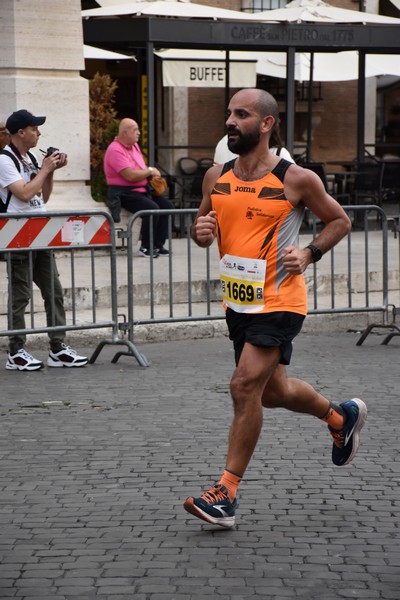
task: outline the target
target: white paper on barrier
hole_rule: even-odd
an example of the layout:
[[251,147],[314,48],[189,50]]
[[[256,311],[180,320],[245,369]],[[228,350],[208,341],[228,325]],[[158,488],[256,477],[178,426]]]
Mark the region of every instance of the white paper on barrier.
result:
[[85,242],[84,236],[85,222],[80,220],[76,220],[72,221],[67,221],[63,226],[61,232],[61,238],[63,243],[69,243],[84,244]]

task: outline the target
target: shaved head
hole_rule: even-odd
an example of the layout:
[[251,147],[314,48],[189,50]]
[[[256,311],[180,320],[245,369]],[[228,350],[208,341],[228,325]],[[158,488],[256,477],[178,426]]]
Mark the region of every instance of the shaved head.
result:
[[127,118],[123,118],[125,119],[122,119],[119,125],[119,135],[127,130],[138,127],[138,125],[133,119]]
[[137,122],[130,118],[123,118],[119,124],[117,140],[124,144],[128,146],[138,143],[140,136],[140,129]]
[[279,121],[279,112],[278,105],[274,97],[268,92],[264,90],[253,88],[247,88],[239,91],[231,98],[240,103],[249,104],[254,107],[261,118],[265,118],[267,116],[273,116],[276,125]]
[[275,125],[279,120],[279,112],[278,105],[275,99],[271,94],[266,91],[262,90],[258,90],[259,93],[258,108],[260,115],[262,118],[269,115],[273,116],[275,120]]
[[274,128],[279,125],[279,114],[278,105],[273,96],[264,90],[253,88],[241,90],[232,96],[228,108],[228,116],[225,122],[228,134],[228,147],[231,152],[241,155],[246,155],[250,153],[260,144],[263,138],[267,144]]

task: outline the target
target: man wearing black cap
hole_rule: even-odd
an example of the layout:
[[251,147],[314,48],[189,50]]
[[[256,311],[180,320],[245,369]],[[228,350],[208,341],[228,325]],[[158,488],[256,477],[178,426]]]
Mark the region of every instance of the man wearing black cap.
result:
[[[53,186],[53,174],[55,170],[64,167],[67,163],[67,155],[56,151],[44,158],[40,168],[29,150],[37,145],[41,133],[38,128],[46,121],[46,116],[35,116],[23,108],[13,113],[6,121],[6,127],[12,139],[4,149],[7,154],[0,154],[0,200],[5,206],[7,212],[14,213],[37,214],[46,211],[46,204],[51,194]],[[32,280],[40,289],[44,302],[48,325],[62,326],[66,324],[62,289],[52,253],[48,250],[32,251]],[[11,253],[9,278],[11,282],[12,300],[12,317],[9,324],[9,330],[25,330],[25,322],[24,313],[31,296],[29,253]],[[47,365],[53,367],[80,367],[86,365],[88,361],[87,357],[80,356],[71,348],[64,343],[65,332],[53,331],[49,333],[50,349]],[[6,368],[12,370],[32,371],[42,369],[44,364],[29,354],[24,348],[26,337],[22,333],[9,337],[9,352]]]

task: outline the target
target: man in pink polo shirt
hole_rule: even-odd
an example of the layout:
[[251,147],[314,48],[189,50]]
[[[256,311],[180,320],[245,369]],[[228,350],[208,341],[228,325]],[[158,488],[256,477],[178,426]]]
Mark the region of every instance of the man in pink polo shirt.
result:
[[[154,197],[149,189],[149,180],[152,176],[161,175],[158,169],[146,166],[138,141],[140,136],[140,130],[137,123],[133,119],[125,118],[120,121],[118,134],[107,148],[104,159],[104,169],[108,188],[107,203],[115,222],[120,222],[120,211],[121,207],[133,213],[143,210],[174,209],[173,203],[167,198],[162,196]],[[153,258],[162,255],[168,255],[169,251],[163,247],[168,235],[168,216],[157,216],[153,215],[153,237],[154,243]],[[150,217],[142,217],[140,253],[146,257],[150,257]]]

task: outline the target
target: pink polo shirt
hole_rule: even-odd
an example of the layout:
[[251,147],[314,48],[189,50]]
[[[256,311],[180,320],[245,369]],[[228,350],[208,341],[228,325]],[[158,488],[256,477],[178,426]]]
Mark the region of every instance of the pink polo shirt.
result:
[[133,183],[122,177],[120,173],[124,168],[141,169],[147,168],[140,148],[138,144],[127,146],[119,142],[116,137],[110,144],[105,152],[104,161],[104,169],[106,180],[108,185],[128,186],[138,192],[146,192],[147,178]]

